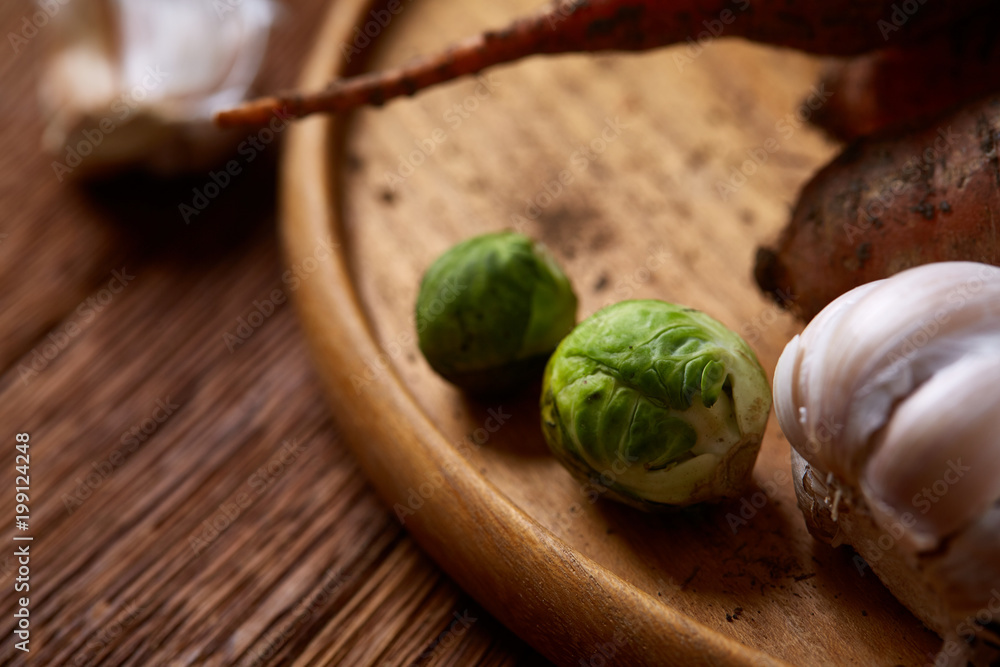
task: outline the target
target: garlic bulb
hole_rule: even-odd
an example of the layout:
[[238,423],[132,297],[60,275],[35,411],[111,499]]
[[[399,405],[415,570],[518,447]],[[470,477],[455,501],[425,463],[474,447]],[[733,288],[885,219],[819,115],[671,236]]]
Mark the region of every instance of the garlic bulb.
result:
[[53,45],[40,82],[40,102],[47,121],[42,147],[54,155],[53,169],[60,181],[67,175],[85,175],[140,163],[162,173],[211,166],[233,148],[240,135],[214,128],[211,115],[244,99],[260,68],[275,10],[269,0],[67,0],[49,23]]
[[835,544],[850,543],[861,557],[855,560],[862,575],[869,566],[901,601],[946,640],[936,664],[988,664],[1000,647],[1000,268],[969,262],[949,262],[921,266],[857,288],[830,303],[785,349],[778,362],[773,383],[777,418],[791,445],[797,496],[812,533]]

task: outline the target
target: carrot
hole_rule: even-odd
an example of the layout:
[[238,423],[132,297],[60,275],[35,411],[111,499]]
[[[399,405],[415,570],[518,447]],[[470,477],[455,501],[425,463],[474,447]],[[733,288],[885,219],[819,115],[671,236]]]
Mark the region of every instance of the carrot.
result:
[[809,119],[835,138],[846,141],[881,131],[888,127],[925,122],[969,100],[1000,89],[1000,8],[994,6],[973,13],[917,45],[884,49],[832,66],[822,79],[824,89],[831,92],[831,100]]
[[831,300],[860,284],[887,277],[909,267],[937,261],[966,260],[1000,265],[1000,240],[997,231],[1000,212],[1000,95],[993,95],[967,104],[951,115],[911,132],[865,138],[854,143],[822,170],[803,188],[789,223],[773,248],[759,248],[754,275],[760,287],[805,321],[811,319]]
[[276,112],[295,118],[317,112],[341,112],[366,104],[380,105],[393,98],[413,94],[427,87],[535,54],[549,54],[611,50],[640,51],[701,38],[736,37],[822,54],[851,55],[866,52],[893,43],[914,43],[986,4],[986,0],[838,0],[796,4],[787,0],[563,0],[536,15],[519,19],[503,29],[481,33],[432,56],[420,58],[399,68],[335,81],[324,91],[304,94],[290,93],[253,101],[240,108],[219,113],[216,120],[221,126],[268,123]]

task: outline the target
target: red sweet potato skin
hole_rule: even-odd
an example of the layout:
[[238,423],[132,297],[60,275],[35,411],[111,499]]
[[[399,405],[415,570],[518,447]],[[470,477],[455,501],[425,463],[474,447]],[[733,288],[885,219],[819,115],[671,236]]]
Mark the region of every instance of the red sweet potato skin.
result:
[[[712,37],[741,37],[754,41],[813,53],[851,55],[895,45],[920,43],[991,3],[984,0],[832,0],[824,2],[795,2],[791,0],[559,0],[536,17],[514,23],[508,30],[490,33],[494,38],[510,36],[521,42],[532,33],[537,39],[532,52],[558,53],[570,51],[643,50],[698,39],[700,32]],[[534,34],[525,28],[542,24],[544,29]]]
[[824,74],[822,84],[831,94],[831,99],[809,119],[835,138],[845,141],[880,132],[892,127],[924,123],[972,99],[1000,90],[1000,6],[994,5],[978,11],[912,44],[902,46],[897,42],[886,48],[831,65]]
[[791,219],[773,248],[759,248],[754,276],[762,289],[807,322],[834,298],[857,286],[917,265],[938,261],[963,260],[1000,264],[997,225],[1000,220],[1000,95],[993,95],[965,105],[961,109],[917,131],[862,139],[851,145],[803,188]]

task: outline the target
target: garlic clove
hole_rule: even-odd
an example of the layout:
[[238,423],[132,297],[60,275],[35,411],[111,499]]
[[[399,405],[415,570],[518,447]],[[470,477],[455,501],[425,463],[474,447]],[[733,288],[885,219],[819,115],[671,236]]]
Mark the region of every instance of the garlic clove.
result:
[[[982,622],[992,623],[993,632],[1000,640],[1000,560],[997,556],[1000,552],[1000,499],[972,523],[951,538],[942,556],[936,559],[927,559],[927,567],[931,578],[939,589],[943,597],[958,609],[963,617],[971,616]],[[984,608],[990,612],[991,617],[985,619]]]
[[41,106],[47,121],[42,147],[63,160],[52,163],[57,175],[89,175],[127,166],[144,165],[160,172],[169,173],[212,166],[232,150],[241,135],[217,130],[212,124],[213,113],[245,99],[262,61],[275,11],[270,0],[242,0],[238,3],[211,3],[200,0],[72,0],[52,19],[54,47],[44,69],[39,88]]
[[[849,462],[854,456],[855,450],[864,446],[863,442],[845,440],[843,436],[844,425],[847,419],[848,388],[831,383],[829,376],[833,369],[828,364],[827,356],[819,351],[830,349],[842,335],[841,322],[847,317],[847,330],[852,326],[850,317],[856,304],[879,285],[876,281],[859,287],[830,304],[811,322],[809,327],[789,343],[779,358],[773,379],[787,390],[774,393],[776,414],[789,441],[802,443],[798,450],[806,460],[825,469],[837,471],[843,478],[848,476]],[[838,438],[838,447],[834,452],[823,446]],[[851,377],[851,368],[842,369],[850,384],[856,379]]]
[[[900,402],[865,470],[861,482],[872,511],[883,514],[876,519],[884,525],[898,524],[906,528],[905,534],[914,549],[919,551],[935,549],[942,539],[972,523],[1000,497],[1000,477],[997,473],[1000,460],[1000,401],[983,399],[995,394],[1000,371],[1000,348],[982,355],[971,353],[936,373]],[[960,419],[947,417],[961,415]]]

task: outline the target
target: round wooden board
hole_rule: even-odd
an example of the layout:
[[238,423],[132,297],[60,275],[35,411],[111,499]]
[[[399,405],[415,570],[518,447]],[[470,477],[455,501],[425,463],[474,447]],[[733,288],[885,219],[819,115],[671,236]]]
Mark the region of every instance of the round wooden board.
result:
[[[288,266],[302,277],[295,291],[299,312],[334,413],[367,475],[427,552],[490,611],[548,657],[561,664],[617,664],[860,665],[924,664],[939,640],[907,612],[847,550],[833,550],[811,539],[793,500],[788,446],[772,418],[754,475],[755,485],[738,501],[655,517],[598,498],[594,487],[581,487],[548,455],[539,426],[537,385],[516,399],[473,402],[434,375],[416,348],[412,310],[421,275],[437,255],[461,238],[512,227],[544,241],[556,254],[578,289],[581,319],[608,303],[628,298],[660,298],[702,309],[747,337],[770,374],[784,344],[799,326],[759,294],[750,278],[754,248],[777,234],[802,183],[838,149],[795,118],[822,64],[801,54],[721,40],[698,49],[683,46],[647,54],[534,58],[345,118],[309,118],[291,128],[282,169],[282,221]],[[393,15],[371,67],[391,65],[536,8],[535,2],[487,3],[423,0]],[[348,70],[346,52],[372,17],[366,0],[336,0],[300,85],[315,89]],[[741,184],[733,169],[749,173]]]

